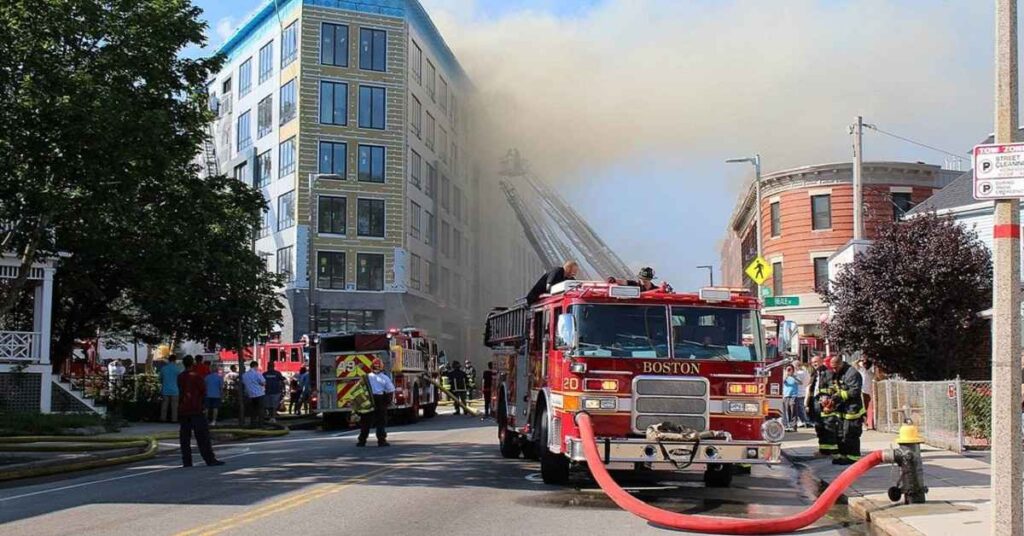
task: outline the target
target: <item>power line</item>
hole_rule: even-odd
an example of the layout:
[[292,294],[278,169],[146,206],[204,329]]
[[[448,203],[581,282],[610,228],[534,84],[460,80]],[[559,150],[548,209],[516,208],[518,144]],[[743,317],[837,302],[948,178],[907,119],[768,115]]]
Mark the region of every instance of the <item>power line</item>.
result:
[[863,127],[871,129],[877,132],[909,143],[935,151],[942,153],[962,161],[964,157],[955,153],[930,145],[893,133],[885,131],[874,125],[868,124],[864,124]]

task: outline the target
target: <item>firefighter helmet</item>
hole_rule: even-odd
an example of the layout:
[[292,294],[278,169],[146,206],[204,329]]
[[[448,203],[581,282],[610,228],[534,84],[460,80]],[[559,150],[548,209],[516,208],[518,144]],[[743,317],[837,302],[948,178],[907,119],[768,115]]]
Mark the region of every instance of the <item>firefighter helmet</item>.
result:
[[654,279],[655,275],[654,270],[650,267],[644,267],[639,270],[638,276],[639,278],[650,279]]
[[383,369],[383,361],[379,358],[374,358],[371,364],[371,368],[374,369],[379,368]]

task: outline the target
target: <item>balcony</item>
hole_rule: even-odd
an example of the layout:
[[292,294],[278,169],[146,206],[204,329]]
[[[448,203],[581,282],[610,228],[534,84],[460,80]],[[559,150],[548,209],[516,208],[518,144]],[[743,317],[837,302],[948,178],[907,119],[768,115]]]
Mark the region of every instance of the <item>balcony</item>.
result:
[[0,331],[0,362],[18,362],[39,363],[41,356],[41,350],[42,334],[38,332],[4,331]]

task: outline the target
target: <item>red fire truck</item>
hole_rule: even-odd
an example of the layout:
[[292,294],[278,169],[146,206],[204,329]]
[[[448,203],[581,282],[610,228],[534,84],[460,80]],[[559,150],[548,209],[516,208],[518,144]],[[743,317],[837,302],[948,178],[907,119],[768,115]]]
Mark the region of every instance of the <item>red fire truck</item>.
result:
[[[304,353],[305,343],[291,343],[269,342],[256,346],[256,358],[262,371],[266,371],[269,362],[274,362],[276,370],[290,376],[299,373],[300,368],[307,365],[307,358]],[[220,350],[219,355],[220,367],[226,370],[230,365],[237,364],[237,352],[233,350]],[[251,345],[243,353],[244,360],[247,365],[253,358],[253,351]]]
[[[765,346],[756,298],[726,289],[703,289],[698,293],[674,293],[659,289],[641,293],[640,288],[597,282],[565,281],[533,305],[494,311],[488,316],[484,340],[493,351],[499,375],[493,394],[502,456],[539,458],[544,482],[556,484],[567,483],[571,469],[586,461],[574,415],[584,410],[591,415],[604,464],[617,469],[704,469],[705,484],[717,487],[730,486],[735,464],[769,464],[779,462],[784,429],[780,421],[769,416],[764,368]],[[668,441],[646,438],[649,426],[668,422],[696,432],[714,432],[715,439]]]
[[427,380],[438,376],[438,350],[436,342],[420,329],[406,328],[383,331],[363,331],[339,335],[320,335],[316,352],[318,364],[316,410],[322,413],[325,425],[334,426],[347,422],[351,416],[351,402],[360,380],[370,372],[373,359],[380,358],[383,362],[385,370],[390,371],[396,387],[396,393],[389,414],[408,422],[415,422],[421,415],[426,418],[433,417],[436,413],[439,391]]

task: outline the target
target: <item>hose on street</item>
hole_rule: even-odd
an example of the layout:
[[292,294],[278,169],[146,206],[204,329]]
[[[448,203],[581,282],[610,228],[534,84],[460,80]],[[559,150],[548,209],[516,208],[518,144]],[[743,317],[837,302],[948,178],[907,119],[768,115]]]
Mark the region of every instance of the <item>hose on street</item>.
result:
[[846,469],[833,481],[811,506],[796,514],[779,518],[742,519],[699,515],[690,515],[673,512],[650,505],[632,496],[614,481],[602,461],[597,445],[590,416],[585,411],[576,414],[576,422],[580,430],[585,458],[591,473],[602,489],[618,506],[658,526],[674,529],[713,534],[773,534],[790,533],[807,526],[824,516],[847,488],[859,477],[883,461],[883,451],[874,451]]
[[439,381],[433,378],[427,377],[425,379],[445,394],[456,404],[468,413],[474,416],[478,416],[481,414],[476,410],[468,406],[468,404],[464,403],[450,391],[444,388]]

